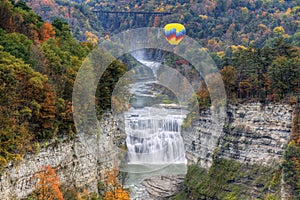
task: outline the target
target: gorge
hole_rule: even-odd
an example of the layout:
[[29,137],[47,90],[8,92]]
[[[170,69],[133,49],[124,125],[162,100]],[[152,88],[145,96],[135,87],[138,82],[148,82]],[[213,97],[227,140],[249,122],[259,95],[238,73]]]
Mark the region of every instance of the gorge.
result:
[[[253,103],[236,106],[231,106],[228,110],[229,117],[227,119],[231,125],[224,128],[221,138],[219,138],[217,147],[213,149],[209,146],[210,134],[205,124],[209,112],[203,112],[200,118],[194,122],[191,128],[193,131],[182,130],[182,135],[185,147],[187,160],[189,164],[197,164],[202,167],[208,169],[213,164],[214,155],[233,163],[237,162],[246,166],[257,166],[257,169],[266,167],[274,170],[281,160],[290,136],[291,131],[292,113],[292,107],[288,105],[277,104],[273,104],[263,107],[258,103]],[[18,199],[26,197],[35,188],[31,178],[38,172],[39,167],[46,165],[51,165],[55,169],[63,184],[68,184],[80,188],[86,188],[91,192],[97,192],[97,180],[103,178],[105,169],[112,167],[116,164],[115,149],[112,141],[123,140],[125,133],[115,128],[120,125],[116,123],[116,119],[107,116],[107,120],[103,122],[103,136],[109,138],[107,145],[94,143],[102,148],[96,156],[87,153],[85,148],[78,140],[54,144],[50,144],[46,147],[41,149],[36,155],[27,155],[22,162],[16,166],[8,165],[1,176],[0,189],[0,196],[4,199]],[[266,196],[258,190],[263,186],[259,183],[252,185],[245,185],[253,182],[249,177],[261,177],[265,175],[257,174],[250,170],[248,178],[244,177],[236,180],[250,190],[246,194],[250,197],[261,197]],[[147,184],[155,194],[165,193],[151,184]],[[279,193],[282,199],[286,199],[284,190],[280,192],[280,187],[272,193]]]
[[[299,20],[300,6],[299,1],[207,0],[154,1],[44,0],[0,0],[0,192],[0,199],[8,200],[23,199],[98,199],[114,199],[118,196],[134,199],[219,200],[261,199],[266,200],[300,200],[300,75]],[[97,17],[91,11],[100,7],[109,11],[132,12],[169,12],[173,15],[143,19],[129,15],[116,17],[114,21]],[[164,37],[164,27],[170,23],[180,23],[186,27],[186,35],[180,45],[172,46]],[[48,182],[55,187],[41,196],[46,186],[39,182],[48,168],[52,170]],[[215,110],[222,110],[221,120],[215,123]],[[134,51],[145,48],[147,56]],[[202,46],[190,45],[191,39]],[[121,81],[128,74],[130,79]],[[73,99],[75,90],[79,95]],[[96,48],[100,43],[104,48]],[[163,85],[156,80],[164,80]],[[199,104],[190,106],[194,101]]]
[[[125,113],[124,121],[109,114],[105,115],[101,123],[101,137],[106,138],[95,142],[93,147],[86,147],[80,138],[62,142],[54,141],[44,146],[35,154],[27,155],[22,162],[16,165],[9,164],[1,176],[0,187],[0,195],[6,199],[19,199],[24,198],[34,190],[35,183],[32,178],[39,172],[42,166],[50,165],[55,169],[62,183],[75,188],[83,188],[91,192],[98,193],[98,180],[105,180],[105,170],[118,166],[120,161],[118,155],[120,145],[126,144],[128,153],[125,159],[128,163],[122,170],[129,173],[128,183],[129,187],[136,196],[131,199],[138,199],[147,196],[153,199],[165,199],[173,197],[179,192],[178,199],[191,198],[182,196],[183,188],[189,185],[184,179],[183,175],[187,173],[186,164],[196,166],[207,171],[217,168],[220,161],[238,166],[239,170],[243,175],[233,175],[229,185],[239,184],[239,188],[244,188],[239,195],[249,199],[255,198],[264,199],[268,193],[284,199],[287,197],[283,182],[279,182],[273,190],[268,185],[283,158],[283,154],[291,134],[293,107],[287,104],[274,104],[264,105],[260,103],[232,104],[227,106],[227,115],[225,124],[220,135],[212,132],[216,129],[211,128],[211,112],[207,110],[201,111],[199,117],[193,120],[191,126],[181,125],[188,112],[174,103],[143,106],[144,101],[149,103],[149,99],[158,98],[157,88],[153,87],[155,75],[149,75],[150,79],[136,85],[130,91],[135,94],[132,104],[135,106]],[[220,194],[220,199],[235,192],[230,186],[225,193]],[[201,198],[209,198],[209,192],[200,193]],[[97,149],[96,154],[89,152],[90,148]],[[222,171],[227,168],[218,168]],[[187,177],[191,179],[188,171]]]

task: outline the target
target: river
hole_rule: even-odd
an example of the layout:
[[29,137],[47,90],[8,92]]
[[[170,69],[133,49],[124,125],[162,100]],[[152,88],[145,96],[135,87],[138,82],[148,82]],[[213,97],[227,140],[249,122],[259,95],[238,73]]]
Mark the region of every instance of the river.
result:
[[[145,187],[141,184],[143,180],[156,176],[165,175],[171,175],[186,174],[187,169],[186,164],[185,152],[183,140],[180,134],[181,130],[181,126],[188,112],[184,106],[178,104],[174,98],[164,94],[163,89],[160,85],[157,79],[159,75],[159,70],[161,63],[153,60],[145,60],[141,51],[131,55],[142,65],[139,67],[146,67],[152,69],[152,76],[146,75],[149,77],[137,79],[134,83],[130,84],[130,92],[132,96],[130,103],[131,107],[128,111],[124,113],[125,122],[126,140],[127,151],[126,164],[122,166],[121,171],[128,172],[125,184],[125,186],[131,190],[131,199],[143,199],[148,196]],[[137,75],[143,77],[143,73]],[[139,71],[143,72],[144,70]]]

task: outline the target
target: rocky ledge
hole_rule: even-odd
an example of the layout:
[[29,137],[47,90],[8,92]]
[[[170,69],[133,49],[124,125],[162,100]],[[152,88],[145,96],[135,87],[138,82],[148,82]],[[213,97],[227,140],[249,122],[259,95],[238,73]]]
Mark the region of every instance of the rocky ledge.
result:
[[142,182],[142,184],[146,189],[150,196],[150,199],[160,200],[167,199],[175,195],[181,190],[185,176],[186,175],[171,175],[167,176],[163,175],[165,176],[158,176],[147,179]]

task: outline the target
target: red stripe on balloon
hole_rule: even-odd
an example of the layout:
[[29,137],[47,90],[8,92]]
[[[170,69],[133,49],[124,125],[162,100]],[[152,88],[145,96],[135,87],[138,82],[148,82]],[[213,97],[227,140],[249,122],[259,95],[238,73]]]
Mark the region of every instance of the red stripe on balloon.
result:
[[182,35],[178,37],[177,36],[176,41],[180,40],[184,38],[184,35]]
[[176,34],[171,34],[173,35],[167,36],[167,39],[170,40],[174,38],[176,39]]

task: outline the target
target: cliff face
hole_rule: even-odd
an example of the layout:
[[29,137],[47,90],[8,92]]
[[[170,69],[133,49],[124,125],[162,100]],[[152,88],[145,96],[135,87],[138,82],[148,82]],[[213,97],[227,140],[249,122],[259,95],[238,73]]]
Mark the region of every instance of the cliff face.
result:
[[182,129],[182,137],[184,141],[186,152],[186,157],[188,161],[188,164],[194,164],[199,163],[201,167],[208,169],[212,163],[212,156],[215,149],[216,149],[220,133],[221,132],[216,132],[212,125],[211,113],[208,109],[207,111],[201,111],[200,115],[198,119],[193,121],[191,127],[185,128]]
[[[252,199],[279,198],[283,198],[286,192],[284,186],[281,182],[282,172],[279,162],[283,160],[283,154],[290,139],[292,119],[292,107],[288,105],[276,104],[272,104],[264,106],[258,103],[240,105],[230,105],[227,110],[227,115],[225,124],[223,130],[219,133],[210,128],[211,122],[209,111],[203,111],[197,121],[193,123],[192,128],[184,129],[182,133],[186,148],[188,160],[190,164],[196,164],[196,167],[190,168],[187,175],[184,183],[185,191],[191,191],[188,193],[182,192],[177,195],[181,198],[184,197],[190,199]],[[197,185],[193,184],[197,181]]]
[[201,112],[199,119],[193,123],[192,128],[184,129],[182,134],[186,148],[187,157],[190,164],[195,164],[198,160],[202,168],[208,168],[212,163],[213,155],[217,153],[220,157],[235,160],[241,163],[272,165],[278,163],[281,159],[287,143],[288,143],[291,131],[292,115],[292,107],[288,105],[276,104],[271,104],[263,107],[260,103],[250,103],[252,104],[238,105],[239,106],[231,105],[229,106],[227,112],[227,121],[221,133],[214,133],[210,127],[210,111],[205,111]]
[[270,105],[263,107],[259,103],[253,104],[237,106],[231,106],[228,111],[229,117],[230,115],[229,123],[224,129],[224,135],[221,137],[220,142],[221,156],[224,158],[235,159],[242,163],[269,165],[278,164],[282,157],[291,134],[292,114],[292,107],[288,105],[277,104]]
[[35,181],[34,176],[41,171],[42,166],[50,166],[54,168],[62,184],[73,187],[86,189],[90,192],[97,192],[97,185],[98,181],[104,178],[105,171],[114,167],[118,164],[117,149],[115,144],[118,139],[123,137],[123,133],[117,129],[117,121],[108,115],[101,125],[102,133],[99,140],[92,143],[87,147],[84,141],[82,141],[83,134],[79,137],[71,141],[65,141],[61,143],[54,142],[39,150],[38,154],[25,156],[22,162],[14,166],[12,165],[7,166],[5,170],[1,175],[0,184],[0,195],[3,200],[24,198],[34,190],[35,186]]

